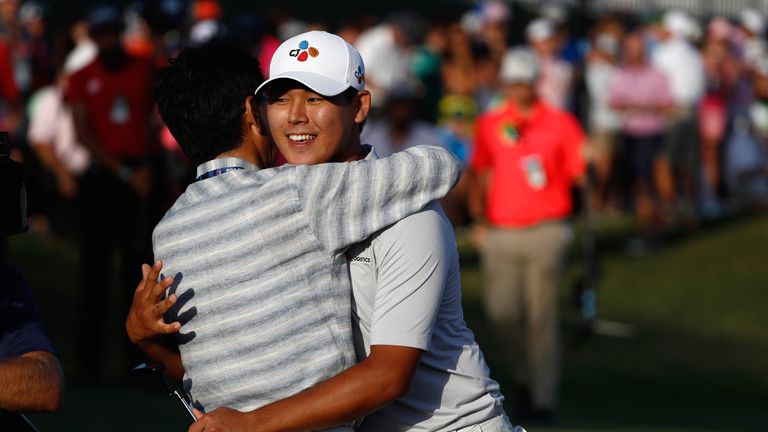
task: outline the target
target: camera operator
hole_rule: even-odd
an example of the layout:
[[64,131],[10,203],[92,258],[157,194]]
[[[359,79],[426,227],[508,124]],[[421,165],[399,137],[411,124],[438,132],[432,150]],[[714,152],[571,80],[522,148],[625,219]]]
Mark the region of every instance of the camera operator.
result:
[[[30,289],[18,267],[7,264],[3,258],[0,262],[0,430],[18,430],[18,422],[24,419],[12,413],[51,411],[57,411],[60,407],[63,390],[63,375],[57,355],[38,316],[37,308]],[[7,236],[23,232],[27,230],[26,211],[26,198],[23,181],[23,166],[9,158],[8,134],[0,131],[0,202],[3,210],[0,214],[0,237],[4,241]]]

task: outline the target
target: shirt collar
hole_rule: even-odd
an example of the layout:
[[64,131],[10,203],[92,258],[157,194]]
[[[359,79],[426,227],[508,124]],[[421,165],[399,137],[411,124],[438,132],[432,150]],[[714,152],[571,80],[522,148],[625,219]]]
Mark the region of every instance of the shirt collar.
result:
[[364,160],[375,160],[380,158],[375,149],[373,146],[366,144],[362,146],[369,152],[365,156]]
[[198,166],[196,172],[196,176],[198,177],[212,171],[223,168],[232,167],[254,170],[259,170],[259,167],[245,160],[234,157],[227,157],[225,158],[219,158],[208,161]]

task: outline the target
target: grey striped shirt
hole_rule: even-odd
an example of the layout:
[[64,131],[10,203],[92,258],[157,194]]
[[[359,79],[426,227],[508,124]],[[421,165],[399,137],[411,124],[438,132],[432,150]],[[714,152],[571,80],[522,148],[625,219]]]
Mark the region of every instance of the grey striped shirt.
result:
[[216,159],[198,167],[199,174],[226,167],[243,167],[190,184],[152,233],[155,257],[164,261],[164,274],[177,276],[172,290],[180,299],[168,318],[183,323],[177,338],[185,371],[184,385],[198,405],[209,411],[221,406],[246,411],[294,394],[336,374],[354,364],[355,356],[351,338],[350,285],[344,249],[445,195],[458,179],[461,164],[448,151],[435,147],[421,146],[375,161],[282,167],[262,170],[237,158]]

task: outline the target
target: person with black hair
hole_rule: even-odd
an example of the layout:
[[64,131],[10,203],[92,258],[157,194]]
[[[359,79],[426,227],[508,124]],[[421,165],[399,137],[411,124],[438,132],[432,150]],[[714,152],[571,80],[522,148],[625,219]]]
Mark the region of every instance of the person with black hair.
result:
[[[450,152],[437,147],[419,146],[385,159],[311,165],[286,165],[271,169],[274,153],[273,142],[262,130],[258,111],[262,105],[253,93],[262,82],[257,61],[243,51],[219,44],[187,48],[160,73],[154,96],[161,116],[185,153],[197,166],[197,176],[154,229],[153,244],[157,264],[143,267],[145,277],[135,290],[134,305],[126,320],[126,334],[153,359],[165,362],[170,376],[182,379],[197,409],[206,412],[249,411],[300,392],[354,365],[355,359],[346,250],[381,229],[417,211],[446,194],[459,178],[460,164]],[[354,90],[311,101],[332,122],[343,118],[349,128],[359,128],[370,108],[360,80]],[[352,418],[319,427],[347,422],[334,430],[351,430]],[[192,427],[198,428],[212,420],[204,417]],[[339,127],[327,132],[333,135],[348,132]],[[176,333],[171,341],[158,335]],[[170,296],[158,303],[166,288]],[[362,59],[356,61],[362,75]]]
[[[119,7],[108,4],[95,7],[88,13],[89,34],[98,47],[97,58],[70,76],[67,81],[65,99],[72,112],[76,138],[89,152],[92,162],[80,179],[79,251],[80,267],[78,367],[77,376],[80,381],[92,383],[100,381],[107,335],[103,324],[106,320],[108,284],[115,269],[113,253],[120,254],[119,293],[121,314],[127,311],[137,270],[141,264],[149,259],[150,229],[159,212],[154,205],[153,187],[161,184],[152,165],[157,159],[156,146],[151,137],[155,136],[151,92],[154,70],[151,60],[134,57],[126,53],[121,44],[123,18]],[[125,349],[128,361],[140,359],[140,352],[125,340]]]

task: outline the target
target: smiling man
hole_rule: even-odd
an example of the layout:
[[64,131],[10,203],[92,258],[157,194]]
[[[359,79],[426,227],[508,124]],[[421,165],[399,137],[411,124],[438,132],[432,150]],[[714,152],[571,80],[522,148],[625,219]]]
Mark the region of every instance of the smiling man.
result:
[[[503,398],[463,317],[458,253],[453,229],[438,204],[432,202],[425,209],[380,230],[347,251],[343,268],[351,275],[353,300],[349,311],[338,311],[341,319],[350,319],[358,363],[342,372],[303,391],[251,411],[229,406],[209,411],[190,427],[190,432],[213,430],[236,431],[311,431],[346,423],[365,415],[359,431],[466,431],[507,432],[515,430],[503,410]],[[315,30],[287,40],[275,51],[270,68],[270,79],[260,86],[255,95],[262,100],[268,129],[282,155],[291,164],[315,165],[329,162],[378,161],[370,146],[362,146],[360,133],[371,105],[371,95],[365,88],[365,64],[356,49],[336,35]],[[137,326],[143,328],[146,341],[159,334],[176,331],[172,324],[164,323],[151,295],[142,304],[137,304]],[[160,291],[171,282],[163,279],[156,290],[155,275],[151,274],[138,289]],[[369,188],[386,180],[378,175],[359,180],[352,188]],[[420,172],[402,170],[397,174],[409,183],[421,183]],[[374,189],[358,195],[358,199],[386,203]],[[382,210],[369,216],[377,220],[389,211]],[[412,150],[392,155],[397,158]],[[228,266],[226,259],[219,266]]]
[[[463,319],[458,253],[452,226],[437,203],[431,203],[427,208],[390,226],[350,249],[347,254],[353,294],[352,315],[356,349],[359,363],[334,377],[296,395],[248,413],[219,410],[202,417],[190,430],[196,432],[215,426],[228,426],[221,430],[310,431],[366,416],[358,431],[515,431],[504,412],[498,383],[491,378],[481,350]],[[378,159],[370,147],[361,145],[360,133],[371,102],[371,95],[365,88],[365,67],[358,51],[337,35],[314,30],[286,40],[274,54],[270,67],[270,78],[256,91],[266,102],[266,117],[269,131],[282,155],[291,165]],[[363,108],[357,112],[333,110],[334,101]]]
[[[166,362],[175,377],[183,366],[184,386],[202,412],[222,407],[247,411],[299,392],[354,364],[350,310],[350,286],[344,251],[350,246],[446,194],[459,177],[460,164],[448,151],[423,146],[411,152],[375,161],[268,168],[272,163],[273,145],[262,133],[253,109],[253,91],[261,82],[258,62],[244,52],[223,46],[205,46],[184,51],[161,73],[155,94],[161,116],[187,156],[198,165],[197,176],[153,230],[154,257],[162,262],[167,276],[156,290],[158,263],[137,290],[126,325],[129,338],[152,357]],[[172,277],[175,282],[159,313],[175,305],[169,312],[180,356],[171,350],[163,351],[141,325],[136,308],[147,296],[160,294]],[[344,98],[315,100],[330,117],[364,118],[366,107]],[[295,131],[292,138],[300,141],[308,131]],[[195,427],[206,424],[205,415]]]

